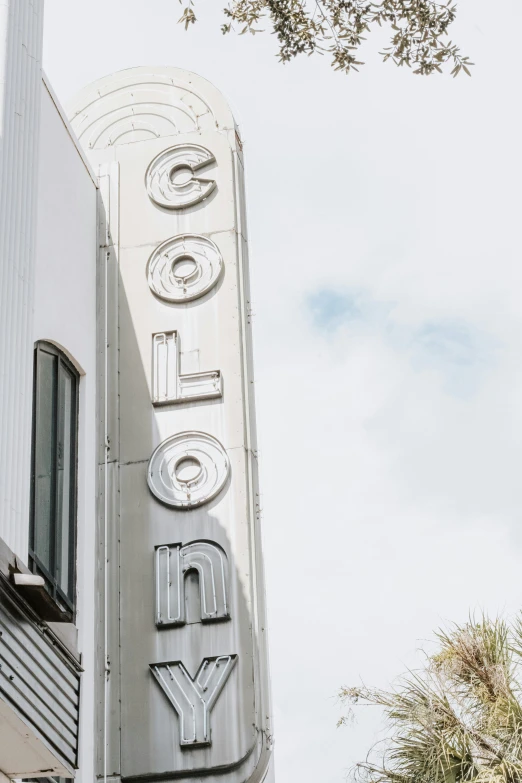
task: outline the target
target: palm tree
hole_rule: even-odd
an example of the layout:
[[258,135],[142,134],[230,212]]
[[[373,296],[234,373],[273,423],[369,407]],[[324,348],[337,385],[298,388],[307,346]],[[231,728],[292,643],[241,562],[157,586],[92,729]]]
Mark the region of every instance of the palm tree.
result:
[[[349,713],[353,713],[353,705],[377,705],[383,709],[389,733],[388,739],[372,748],[366,760],[356,765],[351,774],[351,779],[363,783],[460,783],[466,781],[477,783],[522,783],[522,620],[519,616],[513,623],[483,617],[478,621],[472,618],[468,623],[437,633],[438,649],[435,654],[427,655],[424,669],[405,674],[390,691],[361,687],[344,687],[339,694],[343,704],[350,706]],[[348,721],[346,715],[339,723]]]

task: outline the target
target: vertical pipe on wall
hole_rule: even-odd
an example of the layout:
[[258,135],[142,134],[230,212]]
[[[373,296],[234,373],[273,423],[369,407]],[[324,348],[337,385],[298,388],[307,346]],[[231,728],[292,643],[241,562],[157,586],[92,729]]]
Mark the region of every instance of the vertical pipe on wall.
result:
[[0,536],[23,561],[27,561],[30,483],[33,329],[33,293],[37,199],[38,150],[42,72],[43,0],[0,0]]

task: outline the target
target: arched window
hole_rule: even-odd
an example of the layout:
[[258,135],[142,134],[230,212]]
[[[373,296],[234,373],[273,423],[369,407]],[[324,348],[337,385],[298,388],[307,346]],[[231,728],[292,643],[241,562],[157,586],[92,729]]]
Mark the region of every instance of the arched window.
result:
[[32,571],[44,578],[48,591],[63,612],[72,618],[74,608],[76,515],[77,497],[77,450],[79,374],[67,357],[53,345],[44,341],[36,343],[34,371],[32,474],[31,491],[30,542],[29,560]]

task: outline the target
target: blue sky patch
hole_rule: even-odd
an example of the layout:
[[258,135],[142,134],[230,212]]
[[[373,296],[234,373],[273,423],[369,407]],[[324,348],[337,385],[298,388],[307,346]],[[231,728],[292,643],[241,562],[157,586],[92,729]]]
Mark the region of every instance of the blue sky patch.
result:
[[333,289],[326,289],[326,288],[312,294],[308,298],[307,303],[312,315],[315,325],[322,330],[330,330],[335,329],[342,324],[350,323],[362,317],[360,302],[360,295],[349,291],[345,291],[339,292]]
[[414,338],[414,344],[417,350],[423,353],[425,357],[430,357],[433,361],[460,367],[469,367],[481,361],[480,341],[478,339],[478,335],[465,324],[448,321],[428,322],[419,328]]
[[418,370],[433,368],[441,374],[446,392],[454,396],[465,398],[472,396],[483,381],[485,374],[492,365],[496,351],[495,342],[491,336],[480,331],[471,324],[454,320],[429,321],[417,328],[412,337],[412,366]]
[[389,303],[376,302],[364,290],[324,288],[307,296],[306,304],[316,329],[325,336],[331,334],[342,326],[368,329],[398,353],[406,354],[413,368],[420,372],[431,369],[437,371],[446,392],[457,397],[468,397],[473,395],[493,363],[498,346],[492,337],[476,328],[474,324],[455,318],[430,319],[415,325],[398,324],[393,317],[394,307]]

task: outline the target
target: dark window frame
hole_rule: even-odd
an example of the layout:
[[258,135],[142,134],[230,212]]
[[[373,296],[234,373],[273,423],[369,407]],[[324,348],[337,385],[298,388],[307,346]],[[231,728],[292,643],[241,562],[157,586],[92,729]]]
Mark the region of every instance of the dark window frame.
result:
[[[29,544],[29,566],[32,572],[44,578],[47,590],[57,605],[74,619],[76,600],[76,553],[77,531],[79,399],[80,375],[77,369],[64,353],[52,343],[45,341],[38,341],[35,345],[34,358],[32,436],[31,477]],[[42,352],[56,356],[56,369],[55,378],[56,390],[53,408],[52,439],[52,468],[51,523],[47,532],[51,562],[49,569],[45,566],[35,551],[36,512],[35,497],[37,420],[41,391],[39,383],[39,360]],[[71,397],[70,428],[70,475],[68,529],[68,561],[70,572],[70,594],[67,594],[59,584],[59,570],[60,554],[59,549],[61,530],[59,531],[60,521],[57,514],[59,489],[58,472],[59,411],[61,399],[59,375],[62,366],[71,377],[73,386]]]

